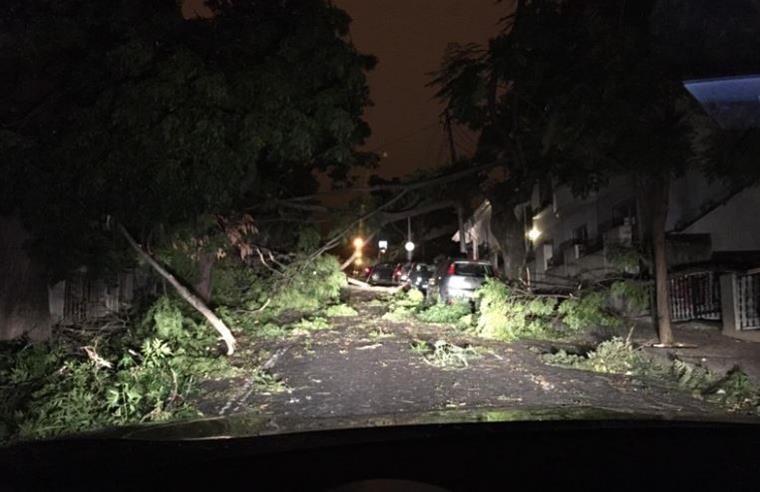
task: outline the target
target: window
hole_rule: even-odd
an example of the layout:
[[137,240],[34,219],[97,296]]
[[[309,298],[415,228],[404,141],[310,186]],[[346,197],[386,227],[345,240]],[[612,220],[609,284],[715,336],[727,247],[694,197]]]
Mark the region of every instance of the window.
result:
[[588,225],[584,224],[578,227],[573,230],[572,235],[573,244],[585,244],[588,240],[588,231],[587,226]]
[[543,251],[544,270],[548,269],[551,264],[551,261],[553,257],[553,242],[547,242],[542,245]]
[[613,207],[612,216],[613,226],[617,226],[626,224],[628,225],[632,225],[636,223],[636,203],[634,199],[630,199]]

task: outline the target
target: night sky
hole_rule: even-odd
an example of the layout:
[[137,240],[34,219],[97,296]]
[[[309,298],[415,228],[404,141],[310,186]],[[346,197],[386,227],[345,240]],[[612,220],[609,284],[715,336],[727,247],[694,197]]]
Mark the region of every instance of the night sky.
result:
[[[467,43],[472,42],[483,43],[498,32],[498,22],[509,9],[508,2],[498,3],[494,0],[336,0],[336,4],[348,12],[354,21],[351,27],[353,42],[360,51],[374,55],[380,60],[375,70],[368,76],[374,107],[368,108],[366,116],[373,132],[366,149],[387,155],[376,172],[385,176],[401,176],[420,168],[429,168],[447,162],[449,156],[439,118],[441,107],[434,99],[435,89],[425,86],[431,79],[429,73],[438,69],[445,48],[449,42]],[[474,137],[459,129],[456,140],[461,152],[474,149]]]
[[[372,136],[366,146],[366,150],[374,151],[383,156],[379,169],[367,173],[377,173],[387,177],[405,175],[417,169],[434,167],[448,162],[449,152],[439,117],[442,107],[434,98],[435,89],[427,86],[431,79],[430,73],[438,69],[446,46],[450,43],[484,43],[498,32],[498,22],[511,9],[509,0],[498,3],[494,0],[336,0],[335,4],[347,11],[352,18],[351,33],[352,39],[358,50],[376,56],[379,62],[368,78],[374,106],[367,109],[366,118],[372,129]],[[454,133],[460,155],[472,152],[475,147],[475,136],[458,127]],[[185,17],[211,15],[201,0],[184,0],[182,10]]]

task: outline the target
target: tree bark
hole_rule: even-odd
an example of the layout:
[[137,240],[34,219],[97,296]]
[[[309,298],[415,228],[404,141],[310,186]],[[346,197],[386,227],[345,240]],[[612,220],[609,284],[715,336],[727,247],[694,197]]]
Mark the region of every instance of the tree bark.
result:
[[521,220],[515,215],[511,204],[506,204],[504,209],[498,210],[494,208],[492,212],[491,221],[491,231],[499,243],[502,254],[504,265],[504,274],[507,279],[512,280],[520,280],[522,277],[522,271],[525,260],[525,243],[523,225]]
[[193,293],[180,282],[180,281],[139,245],[129,232],[121,224],[117,227],[129,244],[141,258],[147,262],[156,272],[173,286],[179,295],[206,318],[206,319],[219,334],[226,344],[227,350],[227,355],[232,355],[235,349],[236,343],[235,339],[231,332],[224,322],[212,311],[202,299]]
[[652,198],[651,202],[652,212],[652,235],[655,271],[656,301],[656,315],[659,339],[661,344],[667,346],[673,345],[674,339],[672,331],[669,295],[668,270],[666,251],[666,224],[669,202],[670,180],[668,176],[660,176],[652,182]]
[[43,265],[29,257],[23,246],[29,237],[19,218],[12,216],[0,216],[0,340],[8,340],[25,336],[34,341],[45,340],[51,336],[51,324],[47,277]]
[[464,213],[462,204],[457,204],[456,208],[457,212],[458,226],[459,235],[460,253],[466,254],[467,252],[465,231],[464,224]]
[[213,253],[204,252],[199,255],[199,277],[194,287],[197,294],[205,303],[210,303],[212,296],[213,278],[212,274],[216,259]]

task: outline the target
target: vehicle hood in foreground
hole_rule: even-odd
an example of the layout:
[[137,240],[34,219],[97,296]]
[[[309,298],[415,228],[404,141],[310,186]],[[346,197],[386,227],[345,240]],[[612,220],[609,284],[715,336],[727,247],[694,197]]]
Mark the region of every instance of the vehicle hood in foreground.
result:
[[760,423],[760,419],[747,416],[735,415],[685,414],[678,412],[666,413],[644,413],[589,407],[551,407],[547,408],[494,408],[456,409],[416,413],[409,412],[386,415],[370,415],[315,418],[245,414],[222,417],[120,428],[91,434],[87,437],[95,437],[137,440],[170,441],[229,439],[333,430],[364,429],[415,426],[449,426],[482,423],[535,423],[557,421],[574,422],[632,422],[665,423],[669,422],[755,424]]

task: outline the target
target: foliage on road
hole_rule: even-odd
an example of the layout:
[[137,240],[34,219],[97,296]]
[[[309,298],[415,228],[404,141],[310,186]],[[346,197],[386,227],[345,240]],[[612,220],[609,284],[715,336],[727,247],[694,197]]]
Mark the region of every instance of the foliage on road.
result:
[[471,314],[472,310],[468,302],[464,302],[448,304],[439,303],[434,304],[426,309],[417,313],[417,319],[428,323],[439,324],[458,324],[462,318]]
[[[299,258],[292,262],[280,273],[273,273],[254,275],[245,275],[247,281],[243,283],[225,281],[224,285],[235,285],[224,292],[227,304],[218,308],[220,314],[233,330],[267,338],[285,336],[293,327],[293,317],[297,321],[315,316],[319,313],[326,317],[341,316],[349,316],[357,314],[350,307],[336,304],[340,297],[341,289],[347,285],[345,275],[340,269],[338,261],[334,256],[325,255],[307,262],[305,258]],[[231,276],[240,276],[240,272],[232,271]]]
[[669,362],[664,362],[653,359],[630,342],[619,338],[614,338],[599,344],[595,349],[583,354],[570,353],[562,349],[554,353],[541,355],[542,360],[548,364],[596,372],[653,378],[676,384],[682,389],[689,391],[695,396],[721,405],[733,411],[760,413],[760,389],[751,383],[747,375],[737,368],[722,376],[705,367],[684,361],[676,358]]
[[388,304],[388,311],[382,318],[393,321],[416,320],[432,324],[442,324],[465,325],[459,322],[465,317],[471,315],[472,310],[468,302],[457,302],[446,304],[440,302],[431,304],[426,302],[424,294],[418,290],[412,289],[406,292],[400,291],[393,296]]
[[456,345],[444,340],[439,340],[432,342],[421,340],[416,340],[410,346],[410,350],[422,356],[424,361],[428,364],[437,367],[445,369],[462,369],[469,366],[469,361],[480,357],[480,355],[474,347],[468,345],[462,346]]
[[544,361],[551,364],[604,373],[611,373],[631,375],[652,375],[653,371],[662,372],[658,365],[654,364],[639,351],[634,348],[631,343],[619,338],[614,338],[598,345],[595,349],[584,354],[575,354],[562,350],[552,354],[546,354],[542,356]]
[[605,309],[605,296],[598,292],[580,292],[572,296],[562,295],[540,295],[514,288],[499,280],[489,278],[478,292],[480,303],[476,331],[479,336],[505,341],[511,341],[523,338],[559,338],[576,334],[583,330],[605,327],[619,326],[621,320]]
[[113,426],[199,416],[192,399],[198,392],[198,381],[207,378],[232,377],[242,371],[230,365],[228,358],[219,358],[215,340],[192,313],[182,312],[183,305],[171,298],[161,297],[149,308],[144,319],[128,324],[125,331],[104,332],[97,335],[77,333],[37,345],[28,345],[18,342],[6,344],[0,353],[0,417],[2,424],[0,439],[4,441],[20,438],[40,438]]
[[323,312],[326,317],[350,317],[357,316],[358,312],[352,307],[345,304],[338,304],[327,307]]

